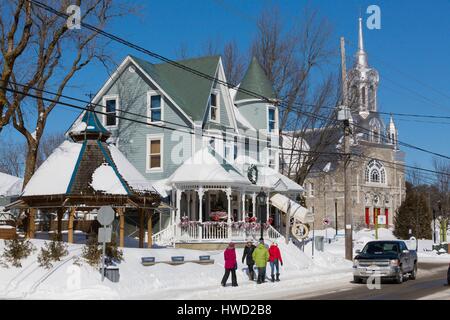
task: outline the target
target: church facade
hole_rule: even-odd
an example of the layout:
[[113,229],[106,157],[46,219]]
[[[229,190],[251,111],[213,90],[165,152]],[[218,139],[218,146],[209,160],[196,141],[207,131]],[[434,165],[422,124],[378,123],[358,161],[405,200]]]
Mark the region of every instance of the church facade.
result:
[[[347,74],[347,87],[351,112],[350,126],[352,130],[351,141],[351,153],[360,156],[352,156],[350,164],[351,194],[351,207],[353,226],[355,230],[363,228],[374,228],[379,221],[386,227],[392,227],[394,222],[395,214],[405,197],[404,153],[398,147],[398,131],[391,115],[387,127],[378,112],[377,93],[380,78],[378,72],[368,64],[368,59],[363,40],[362,20],[359,21],[358,51],[356,52],[354,64]],[[304,184],[307,207],[315,213],[315,228],[323,228],[327,226],[339,229],[344,229],[344,180],[342,159],[337,156],[326,156],[315,164],[306,179]],[[342,127],[328,127],[323,130],[335,130],[336,144],[328,147],[329,154],[342,152],[343,131]],[[314,137],[305,137],[306,144],[314,144]],[[380,220],[377,216],[384,216]]]

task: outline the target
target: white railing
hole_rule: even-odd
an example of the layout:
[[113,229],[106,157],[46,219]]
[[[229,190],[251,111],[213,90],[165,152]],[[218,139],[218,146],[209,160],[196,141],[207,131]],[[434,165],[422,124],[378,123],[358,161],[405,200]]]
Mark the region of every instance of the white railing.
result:
[[[176,242],[209,242],[244,241],[248,239],[258,240],[261,235],[261,231],[257,229],[231,228],[231,226],[226,223],[217,224],[205,223],[200,224],[192,224],[182,227],[171,225],[167,228],[159,232],[152,237],[154,243],[158,245],[170,245]],[[271,241],[278,241],[284,238],[276,229],[270,226],[263,232],[263,237]]]
[[155,244],[162,246],[166,246],[173,245],[175,241],[175,225],[171,224],[168,227],[160,231],[152,236],[152,242]]

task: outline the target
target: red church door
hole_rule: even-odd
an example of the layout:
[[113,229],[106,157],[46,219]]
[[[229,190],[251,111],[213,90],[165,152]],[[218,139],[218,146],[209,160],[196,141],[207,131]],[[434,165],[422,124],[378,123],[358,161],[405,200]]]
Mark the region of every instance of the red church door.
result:
[[366,207],[365,210],[365,222],[368,228],[369,226],[370,228],[370,208]]
[[388,208],[385,208],[386,223],[386,226],[390,225],[389,224],[389,212]]

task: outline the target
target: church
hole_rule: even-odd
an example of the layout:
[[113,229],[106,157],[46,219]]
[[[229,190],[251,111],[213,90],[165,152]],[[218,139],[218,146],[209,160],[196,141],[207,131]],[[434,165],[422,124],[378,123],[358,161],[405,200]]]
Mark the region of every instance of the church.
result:
[[[405,186],[404,153],[399,149],[398,140],[398,131],[391,115],[387,127],[378,112],[377,93],[380,79],[377,70],[370,66],[368,62],[368,56],[364,48],[362,20],[359,18],[358,47],[353,64],[347,75],[347,87],[351,112],[350,126],[352,131],[350,152],[360,156],[352,156],[350,164],[351,194],[351,210],[354,230],[365,228],[374,228],[378,221],[385,227],[392,227],[395,215],[405,197]],[[332,126],[323,129],[331,131],[331,135],[335,137],[336,143],[327,145],[324,155],[312,167],[305,181],[305,189],[306,205],[315,215],[315,228],[333,227],[338,229],[344,229],[344,186],[343,161],[337,154],[343,152],[343,127]],[[315,143],[313,135],[305,137],[305,145],[310,146]],[[384,216],[379,221],[377,216]]]

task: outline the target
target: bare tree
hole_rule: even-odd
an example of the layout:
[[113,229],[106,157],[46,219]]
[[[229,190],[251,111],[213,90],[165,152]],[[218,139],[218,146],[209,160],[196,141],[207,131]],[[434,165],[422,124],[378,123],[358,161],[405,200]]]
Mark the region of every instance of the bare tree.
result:
[[[102,38],[98,37],[98,33],[85,28],[77,29],[69,29],[65,20],[52,13],[33,5],[24,9],[23,1],[8,0],[11,6],[16,7],[17,19],[29,21],[29,27],[25,30],[29,33],[28,38],[22,49],[22,53],[17,57],[12,71],[4,64],[3,68],[9,70],[8,76],[9,86],[14,91],[10,94],[5,93],[3,100],[9,108],[14,128],[24,136],[27,146],[27,154],[25,162],[24,181],[24,187],[35,171],[39,156],[39,148],[48,117],[58,103],[61,95],[70,82],[74,75],[94,61],[99,61],[103,64],[109,64],[111,55],[105,52],[107,42]],[[81,8],[81,21],[89,23],[101,29],[113,18],[131,13],[133,8],[118,4],[113,4],[112,0],[79,0],[74,3],[68,0],[49,0],[45,3],[61,12],[65,12],[68,6],[74,4]],[[2,27],[0,42],[4,48],[9,39],[11,32],[14,39],[17,28],[7,34]],[[5,15],[1,14],[0,25],[4,24]],[[54,95],[46,94],[43,90],[47,90],[57,93]],[[5,115],[2,124],[7,120]],[[30,93],[35,97],[27,97]]]
[[[257,35],[253,42],[252,49],[252,55],[256,57],[274,86],[276,97],[280,102],[280,115],[279,128],[284,148],[282,152],[283,166],[283,172],[301,185],[312,167],[322,156],[328,145],[338,143],[335,131],[328,129],[335,126],[335,108],[340,97],[336,77],[332,74],[325,74],[324,68],[329,59],[338,53],[329,48],[331,35],[331,27],[325,19],[319,18],[317,12],[306,9],[301,19],[302,23],[289,30],[286,29],[276,8],[270,8],[262,13],[257,22]],[[318,79],[320,84],[313,85]],[[304,154],[298,154],[303,150]]]
[[22,176],[23,172],[23,167],[25,156],[26,151],[26,147],[23,143],[19,142],[1,141],[0,146],[0,172],[6,173],[17,177]]
[[225,74],[228,82],[236,86],[241,81],[245,71],[246,65],[245,61],[245,57],[241,53],[237,45],[236,41],[232,41],[225,44],[222,55],[223,62]]
[[44,134],[41,141],[38,154],[37,160],[36,167],[39,167],[52,153],[65,139],[64,133],[62,132],[53,132],[55,133]]

